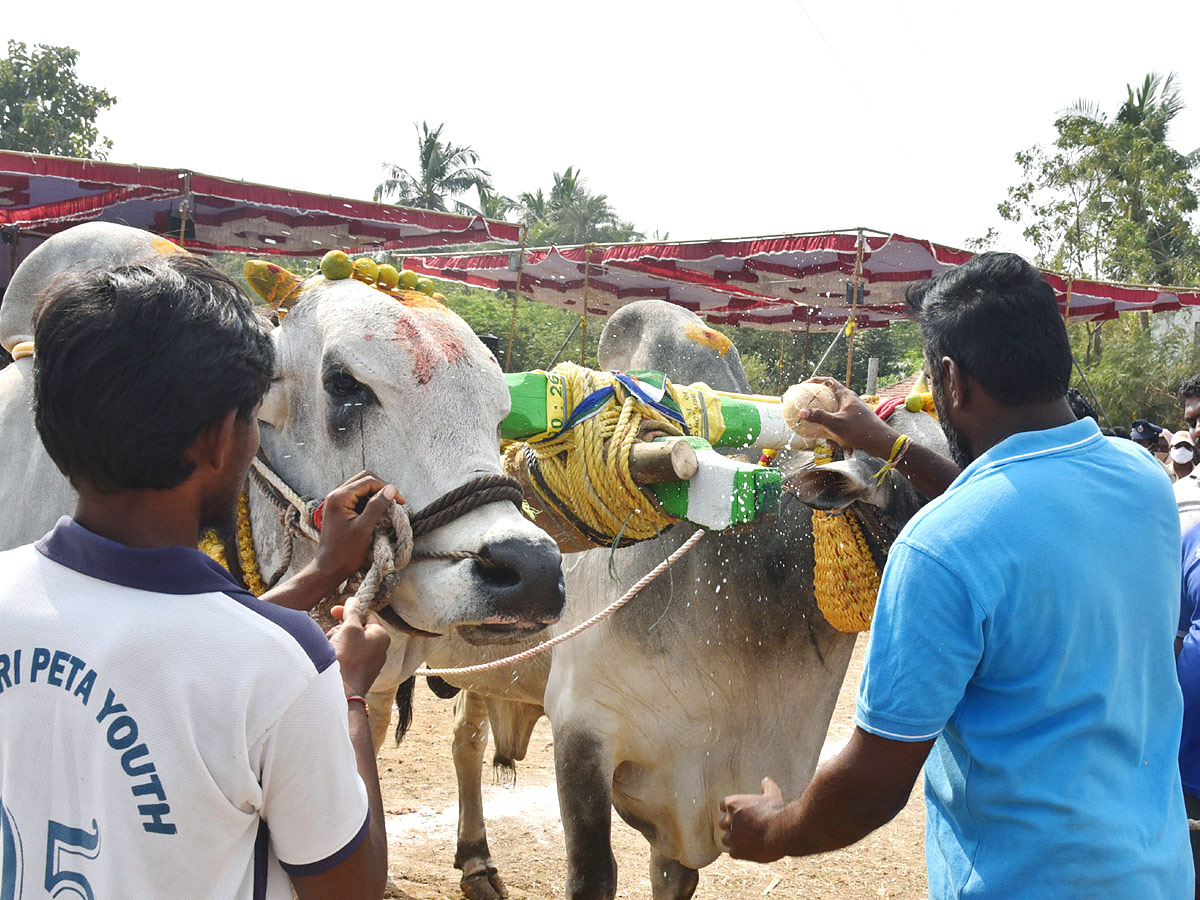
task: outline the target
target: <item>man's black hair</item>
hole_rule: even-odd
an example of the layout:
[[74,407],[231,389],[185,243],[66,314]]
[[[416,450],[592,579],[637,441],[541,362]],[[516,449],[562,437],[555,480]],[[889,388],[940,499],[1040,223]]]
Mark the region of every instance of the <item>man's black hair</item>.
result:
[[201,260],[174,254],[148,263],[65,275],[55,282],[35,310],[34,412],[37,429],[50,456],[75,487],[85,485],[100,491],[168,489],[183,483],[195,468],[185,455],[201,429],[235,409],[244,421],[264,396],[273,376],[274,352],[268,327],[236,284]]
[[1059,313],[1053,290],[1037,269],[1015,254],[991,252],[978,255],[964,264],[909,288],[906,299],[910,312],[919,320],[933,379],[939,378],[938,360],[948,356],[994,400],[1007,405],[1052,402],[1067,393],[1071,369],[1071,354],[1065,325]]
[[1200,397],[1200,374],[1185,378],[1180,384],[1178,391],[1180,401],[1182,402],[1192,398]]

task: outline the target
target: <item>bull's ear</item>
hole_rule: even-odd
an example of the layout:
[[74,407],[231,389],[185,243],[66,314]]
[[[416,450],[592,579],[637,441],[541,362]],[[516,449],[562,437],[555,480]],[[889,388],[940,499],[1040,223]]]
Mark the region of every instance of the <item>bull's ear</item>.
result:
[[249,260],[244,264],[243,272],[247,281],[257,294],[269,305],[278,312],[286,312],[298,299],[303,282],[301,277],[275,264],[260,260]]
[[258,413],[258,421],[267,424],[280,431],[287,422],[289,405],[283,380],[275,380],[264,397]]
[[289,416],[290,406],[286,389],[286,381],[280,375],[278,369],[280,354],[279,342],[281,329],[275,328],[272,333],[272,339],[275,345],[275,354],[277,362],[276,375],[261,403],[258,414],[258,420],[262,423],[270,425],[277,430],[281,430],[285,425]]

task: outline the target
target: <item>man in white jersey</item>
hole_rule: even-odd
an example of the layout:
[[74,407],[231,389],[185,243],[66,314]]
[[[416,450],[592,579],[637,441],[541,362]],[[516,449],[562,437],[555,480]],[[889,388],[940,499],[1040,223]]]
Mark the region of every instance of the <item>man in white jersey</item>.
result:
[[396,489],[363,472],[327,498],[321,545],[314,563],[262,599],[251,596],[196,547],[202,528],[230,529],[235,502],[259,442],[256,410],[273,376],[273,348],[268,329],[233,282],[199,260],[171,255],[151,264],[63,276],[35,311],[34,418],[48,452],[79,492],[77,509],[37,543],[0,554],[0,836],[0,900],[73,894],[93,900],[120,898],[289,898],[293,887],[302,900],[380,898],[387,878],[384,818],[365,704],[347,699],[365,693],[381,666],[388,642],[386,632],[353,602],[328,638],[304,612],[357,568],[366,555],[374,524],[396,496]]
[[[1175,483],[1174,490],[1181,521],[1181,529],[1185,532],[1200,519],[1200,468],[1194,468],[1191,473],[1178,479]],[[1195,447],[1200,439],[1200,374],[1184,379],[1179,388],[1179,397],[1183,407],[1183,411],[1188,433]]]

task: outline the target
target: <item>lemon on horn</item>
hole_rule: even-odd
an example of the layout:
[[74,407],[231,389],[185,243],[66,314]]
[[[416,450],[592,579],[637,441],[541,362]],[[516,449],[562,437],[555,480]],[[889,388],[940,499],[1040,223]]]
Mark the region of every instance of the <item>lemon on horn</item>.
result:
[[378,285],[389,290],[396,288],[399,283],[399,271],[393,266],[389,264],[383,264],[378,267],[377,282]]
[[416,290],[419,279],[419,276],[413,271],[405,269],[400,271],[399,276],[399,284],[404,288],[408,290]]
[[370,284],[374,284],[378,278],[379,270],[378,264],[373,260],[367,257],[362,257],[354,261],[353,266],[353,277],[357,280]]
[[431,279],[425,278],[419,278],[417,284],[417,290],[428,295],[432,295],[435,291],[435,284]]
[[353,270],[353,263],[348,255],[342,250],[330,250],[322,258],[320,264],[320,270],[323,276],[330,280],[340,280],[350,277]]

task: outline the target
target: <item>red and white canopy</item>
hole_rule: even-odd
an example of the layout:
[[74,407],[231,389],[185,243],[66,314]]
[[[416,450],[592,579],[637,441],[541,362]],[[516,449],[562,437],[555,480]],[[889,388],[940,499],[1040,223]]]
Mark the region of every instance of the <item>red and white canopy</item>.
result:
[[[817,331],[841,328],[849,318],[850,283],[855,273],[859,237],[862,233],[862,291],[856,314],[857,327],[883,327],[905,317],[904,292],[908,285],[967,261],[973,254],[923,240],[866,229],[733,240],[596,245],[526,250],[523,263],[517,250],[472,255],[407,256],[403,265],[422,274],[488,288],[514,291],[564,308],[582,311],[585,297],[589,314],[606,315],[634,299],[657,298],[676,303],[706,317],[710,322],[782,330]],[[1108,284],[1045,273],[1056,291],[1063,314],[1081,320],[1107,320],[1126,310],[1167,311],[1200,304],[1200,291]]]
[[[0,235],[8,246],[0,246],[0,287],[7,284],[15,264],[47,236],[84,221],[106,221],[130,225],[172,238],[188,248],[201,252],[223,251],[305,257],[320,256],[332,248],[354,253],[494,242],[517,242],[521,226],[479,218],[308,193],[226,179],[189,171],[0,151]],[[187,222],[181,217],[186,204]]]

